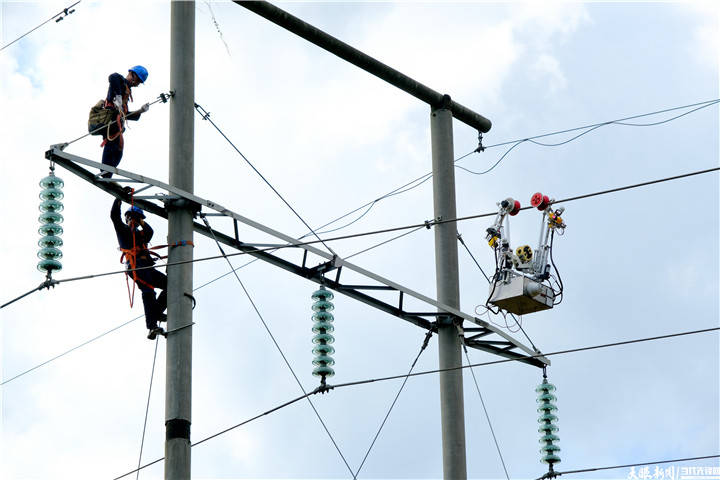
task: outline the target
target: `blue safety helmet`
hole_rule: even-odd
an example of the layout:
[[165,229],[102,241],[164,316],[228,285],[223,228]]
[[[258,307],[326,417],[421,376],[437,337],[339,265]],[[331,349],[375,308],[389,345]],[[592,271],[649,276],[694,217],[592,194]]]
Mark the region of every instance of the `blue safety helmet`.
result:
[[129,215],[130,216],[137,218],[145,219],[146,218],[144,214],[143,210],[136,206],[131,206],[125,213],[126,219]]
[[128,71],[136,74],[140,80],[141,84],[145,82],[148,76],[148,72],[146,68],[140,65],[138,65],[129,69]]

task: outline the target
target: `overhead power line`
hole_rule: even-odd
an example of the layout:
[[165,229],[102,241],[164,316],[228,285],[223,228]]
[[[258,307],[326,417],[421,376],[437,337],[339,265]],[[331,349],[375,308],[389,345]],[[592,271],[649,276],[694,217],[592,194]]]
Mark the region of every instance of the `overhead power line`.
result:
[[[703,108],[720,103],[720,98],[707,101],[665,109],[604,122],[547,133],[530,137],[503,142],[487,146],[480,145],[475,149],[453,160],[456,164],[474,153],[481,152],[487,149],[506,145],[513,144],[492,166],[480,174],[487,173],[494,168],[516,147],[521,143],[527,141],[545,146],[558,146],[574,140],[597,128],[612,124],[632,126],[651,126],[669,122]],[[366,208],[360,216],[345,225],[323,232],[328,233],[336,231],[354,224],[362,218],[379,202],[389,197],[404,193],[417,187],[432,177],[432,171],[421,176],[347,213],[316,229],[319,230],[339,221],[346,217]],[[647,124],[631,124],[623,123],[624,121],[700,106],[698,108],[669,119]],[[557,145],[544,145],[539,142],[532,142],[536,139],[580,130],[588,130],[574,137]],[[419,181],[421,182],[405,190],[400,190]],[[456,166],[473,174],[474,173],[464,167]]]
[[[497,211],[456,218],[428,221],[422,223],[384,229],[317,240],[255,249],[253,252],[238,252],[225,255],[219,255],[178,262],[167,263],[150,267],[141,267],[134,269],[119,270],[70,278],[66,279],[45,281],[35,288],[3,304],[0,309],[4,308],[17,301],[37,291],[55,286],[59,284],[111,275],[152,268],[185,264],[249,254],[256,252],[274,251],[283,248],[296,248],[312,244],[343,240],[404,230],[413,229],[419,230],[418,226],[428,228],[439,224],[464,221],[497,215]],[[554,203],[564,203],[641,187],[719,171],[720,167],[712,168],[635,184],[600,191],[556,200]],[[519,210],[528,210],[535,207],[527,206]]]
[[[483,171],[477,172],[458,165],[455,167],[475,175],[483,175],[491,171],[500,164],[505,157],[516,147],[523,143],[528,142],[541,146],[550,147],[555,147],[567,144],[585,135],[602,127],[613,124],[626,126],[643,127],[654,126],[670,122],[697,111],[719,103],[720,99],[710,101],[648,113],[605,122],[597,124],[560,131],[517,140],[509,142],[505,142],[485,147],[479,147],[471,153],[502,145],[513,144],[492,166]],[[622,121],[625,120],[643,117],[680,109],[685,109],[692,107],[697,107],[689,111],[673,117],[656,122],[642,124],[636,123],[629,123]],[[584,131],[566,140],[555,143],[544,143],[533,140],[535,139],[579,130],[584,130]]]
[[425,336],[419,352],[411,365],[407,375],[405,377],[391,405],[371,443],[363,458],[363,459],[357,470],[354,474],[354,478],[357,478],[379,436],[404,388],[406,384],[410,374],[416,366],[417,362],[421,355],[427,347],[430,339],[432,335],[432,331],[428,331]]
[[[138,462],[138,469],[141,465],[145,437],[148,416],[150,405],[151,395],[154,376],[157,354],[158,347],[159,341],[158,337],[155,342],[155,347],[152,366],[146,407],[142,433],[140,450]],[[137,474],[136,479],[137,480],[139,479],[139,469]]]
[[558,476],[578,473],[582,473],[605,470],[635,467],[642,466],[684,462],[716,458],[720,458],[720,455],[710,455],[706,456],[691,457],[668,460],[662,460],[647,462],[612,466],[588,468],[583,469],[571,470],[563,472],[554,472],[551,474],[547,474],[537,479],[538,480],[557,477]]
[[220,252],[225,259],[251,305],[269,336],[281,357],[298,385],[321,424],[353,478],[356,476],[353,472],[335,439],[331,433],[311,400],[286,356],[257,306],[228,257],[225,253],[220,243],[215,236],[211,227],[205,215],[202,215],[201,218],[210,232],[214,241],[215,241]]
[[56,23],[59,22],[72,13],[76,10],[70,10],[75,6],[79,4],[83,0],[79,0],[79,1],[73,4],[54,15],[45,21],[19,37],[0,48],[0,52],[1,51],[33,32],[38,29],[44,25],[57,18]]
[[[193,447],[224,434],[299,401],[315,394],[346,387],[384,381],[403,379],[410,377],[439,373],[441,371],[459,370],[463,369],[516,361],[519,360],[510,358],[494,361],[465,365],[458,367],[419,372],[367,380],[346,383],[335,385],[328,385],[326,389],[318,388],[312,392],[307,393],[275,407],[251,418],[220,431],[192,444]],[[617,346],[690,335],[718,331],[720,326],[706,329],[690,331],[605,344],[559,351],[543,354],[546,356],[557,355]],[[118,480],[164,460],[164,456],[113,479]],[[645,465],[650,463],[642,463],[644,464],[627,465],[611,467],[598,467],[594,469],[577,470],[558,473],[563,474],[578,473],[587,471]],[[708,456],[704,457],[694,457],[685,459],[669,460],[651,463],[665,463],[713,458],[719,456]]]
[[[16,375],[6,380],[3,380],[0,386],[4,385],[33,371],[46,365],[58,359],[107,335],[145,316],[144,315],[140,315],[90,339],[70,349],[47,360]],[[233,273],[232,271],[223,274],[193,289],[193,293]],[[234,269],[239,270],[258,260],[259,259],[254,259]]]
[[[229,432],[235,429],[250,423],[262,417],[286,407],[315,394],[320,393],[320,389],[316,389],[315,391],[308,393],[281,404],[255,416],[249,419],[227,428],[221,431],[204,438],[201,440],[191,444],[192,448],[207,441]],[[114,480],[118,480],[128,476],[141,470],[158,463],[166,458],[162,457],[155,460],[130,471],[113,479]]]
[[[720,327],[713,327],[711,328],[703,329],[651,337],[629,340],[591,346],[562,350],[553,352],[527,356],[521,359],[509,358],[479,363],[472,364],[444,369],[438,369],[413,373],[409,376],[418,376],[434,374],[444,371],[461,370],[467,368],[479,367],[511,362],[533,358],[554,356],[593,350],[645,342],[654,341],[671,338],[719,331]],[[396,375],[345,383],[331,386],[335,389],[344,387],[400,379],[406,375]]]
[[[614,124],[618,124],[628,126],[653,126],[669,122],[704,108],[720,103],[720,98],[706,101],[680,106],[665,109],[598,123],[581,126],[513,140],[497,143],[483,147],[486,149],[512,144],[519,142],[530,141],[540,138],[594,128]],[[630,120],[694,107],[699,107],[672,118],[657,122],[646,124],[637,124],[621,123]],[[533,142],[542,146],[557,146],[563,144],[544,144],[537,142]],[[568,141],[571,141],[579,137],[574,137]]]
[[331,254],[336,255],[336,254],[318,235],[290,204],[267,179],[249,160],[224,133],[210,118],[210,113],[206,111],[203,107],[196,103],[194,104],[195,108],[202,118],[210,123],[239,155],[278,197],[292,212]]
[[[496,436],[482,395],[479,386],[479,384],[475,375],[474,370],[470,367],[470,371],[480,399],[482,407],[486,417],[487,422],[493,438],[505,475],[507,480],[510,480],[509,474],[500,449],[498,441]],[[471,364],[467,348],[465,344],[463,344],[463,348],[468,364]]]

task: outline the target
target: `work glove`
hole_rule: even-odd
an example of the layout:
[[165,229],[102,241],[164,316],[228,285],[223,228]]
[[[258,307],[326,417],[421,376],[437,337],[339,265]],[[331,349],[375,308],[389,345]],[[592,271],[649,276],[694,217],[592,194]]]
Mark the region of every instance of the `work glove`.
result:
[[115,107],[118,111],[122,113],[123,111],[122,95],[116,95],[113,99],[113,103]]
[[144,113],[148,111],[150,106],[149,103],[147,103],[143,105],[142,106],[140,109],[142,113]]

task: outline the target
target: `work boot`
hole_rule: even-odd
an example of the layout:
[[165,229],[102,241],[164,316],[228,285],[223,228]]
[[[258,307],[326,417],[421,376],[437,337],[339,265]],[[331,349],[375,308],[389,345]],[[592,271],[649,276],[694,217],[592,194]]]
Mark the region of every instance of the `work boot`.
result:
[[161,328],[159,327],[155,327],[149,331],[149,333],[147,337],[148,339],[153,340],[156,338],[157,334],[165,335],[165,331]]

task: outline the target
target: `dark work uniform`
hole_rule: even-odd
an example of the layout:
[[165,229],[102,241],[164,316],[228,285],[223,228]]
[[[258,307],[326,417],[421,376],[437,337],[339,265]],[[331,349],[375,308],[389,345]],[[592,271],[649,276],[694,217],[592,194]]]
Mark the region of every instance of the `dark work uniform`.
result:
[[[166,275],[153,268],[127,273],[134,281],[141,291],[145,314],[147,328],[151,330],[157,327],[157,323],[167,306],[167,279]],[[134,245],[138,248],[136,263],[136,268],[152,266],[154,262],[149,253],[147,246],[153,235],[153,231],[146,221],[144,227],[132,229],[121,220],[120,211],[121,199],[116,199],[112,206],[110,215],[116,234],[120,248],[125,249],[132,249]],[[161,293],[156,299],[155,288],[161,289]],[[125,263],[130,269],[130,262]]]
[[[112,141],[108,140],[108,129],[102,129],[103,140],[107,140],[104,146],[102,159],[102,163],[113,167],[117,167],[122,159],[123,153],[123,142],[119,136]],[[106,106],[116,112],[118,112],[113,104],[113,100],[117,95],[124,96],[126,91],[126,87],[131,88],[124,77],[118,73],[113,73],[108,77],[109,86],[106,98]],[[120,131],[116,121],[110,124],[109,135],[114,136]],[[141,113],[139,111],[125,117],[126,119],[135,121],[139,120]],[[102,175],[109,178],[112,174],[108,172]],[[90,131],[100,126],[90,125]],[[123,107],[127,108],[126,102]],[[125,131],[123,126],[122,131]]]

